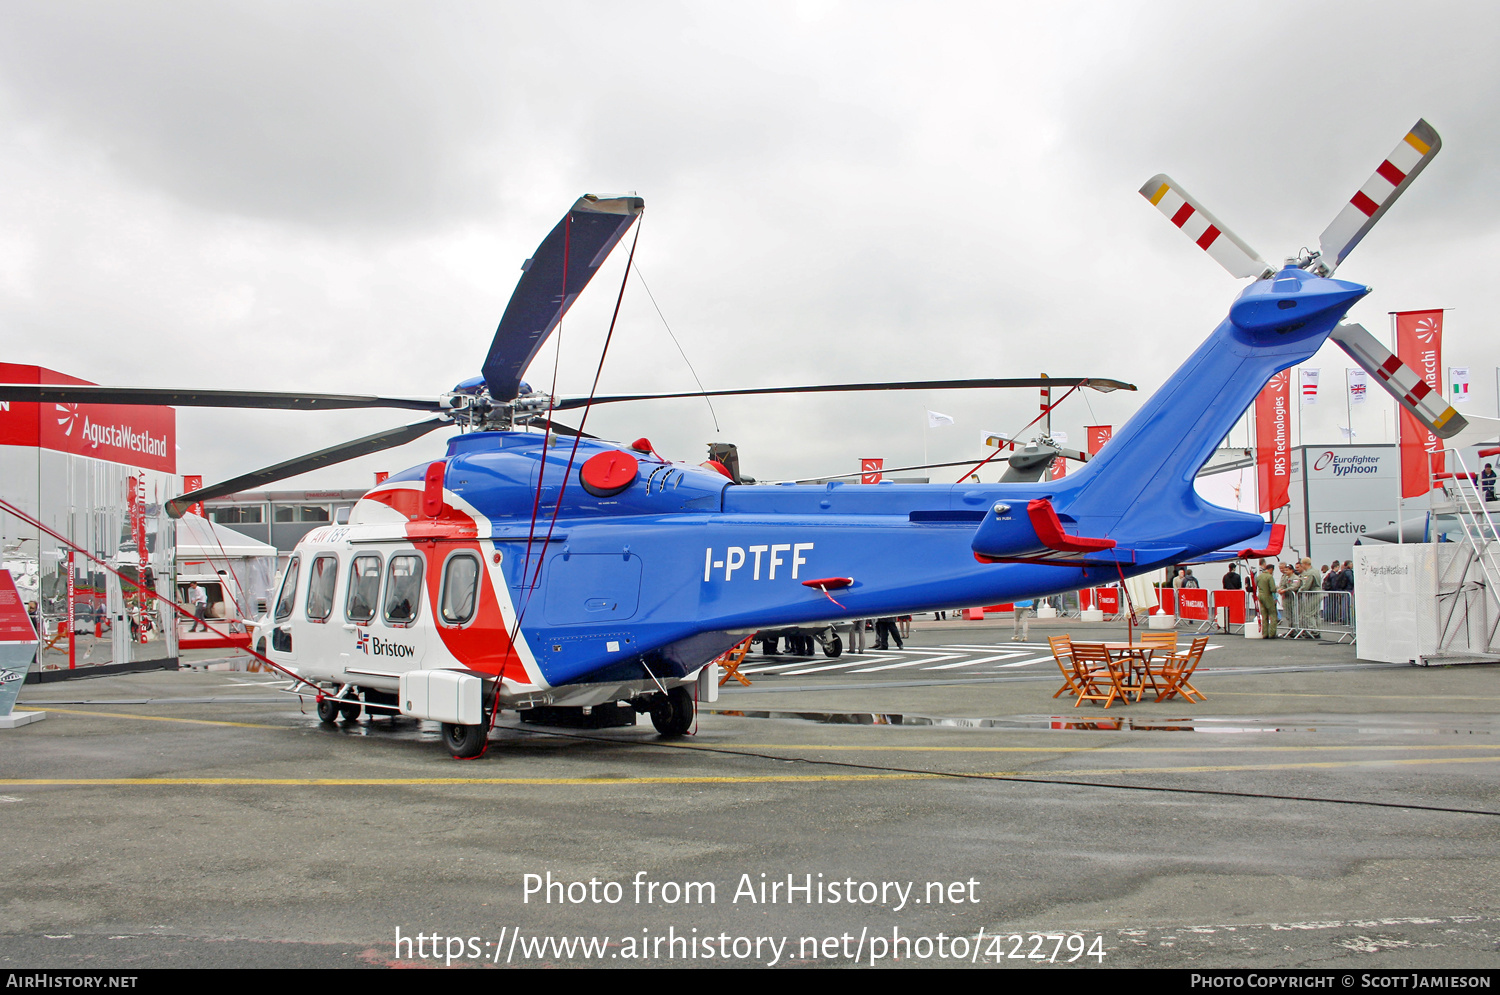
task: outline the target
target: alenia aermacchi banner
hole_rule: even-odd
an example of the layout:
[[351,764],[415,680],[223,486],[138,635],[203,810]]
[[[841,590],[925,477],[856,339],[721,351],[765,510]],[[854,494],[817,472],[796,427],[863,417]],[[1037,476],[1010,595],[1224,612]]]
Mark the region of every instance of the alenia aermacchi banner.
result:
[[1264,514],[1289,504],[1290,457],[1289,370],[1284,370],[1274,374],[1255,401],[1257,487],[1259,511]]
[[[1428,386],[1442,396],[1441,364],[1443,309],[1395,312],[1397,357],[1417,372]],[[1443,442],[1404,409],[1400,413],[1400,447],[1403,497],[1418,497],[1428,494],[1433,481],[1430,474],[1444,471]]]
[[861,484],[879,484],[883,477],[883,458],[861,458]]
[[[164,406],[0,402],[0,445],[30,446],[84,456],[143,469],[176,473],[175,409]],[[0,363],[0,382],[15,383],[89,384],[87,381],[35,366]]]
[[1096,455],[1112,437],[1112,426],[1108,425],[1086,426],[1087,444],[1087,450],[1090,455]]

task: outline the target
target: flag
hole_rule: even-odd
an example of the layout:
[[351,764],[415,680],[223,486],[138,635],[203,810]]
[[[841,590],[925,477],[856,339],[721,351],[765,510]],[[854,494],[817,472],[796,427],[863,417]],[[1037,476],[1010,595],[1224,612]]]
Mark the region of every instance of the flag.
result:
[[950,416],[929,410],[927,410],[928,428],[935,428],[954,424],[954,419]]
[[1318,392],[1320,368],[1302,368],[1300,371],[1302,402],[1303,407],[1316,405]]
[[1367,397],[1367,373],[1362,369],[1346,369],[1350,405],[1356,405],[1365,404]]
[[1258,496],[1259,511],[1263,513],[1272,511],[1289,503],[1290,440],[1289,435],[1289,371],[1283,370],[1272,376],[1255,401]]
[[1339,426],[1339,431],[1340,433],[1346,441],[1352,442],[1353,438],[1357,437],[1357,432],[1348,427],[1343,426]]
[[1465,403],[1469,400],[1470,382],[1470,372],[1468,367],[1450,367],[1448,380],[1450,387],[1450,403],[1454,404]]
[[[1397,357],[1419,374],[1429,389],[1440,392],[1443,309],[1395,313]],[[1422,497],[1430,492],[1432,481],[1431,473],[1444,471],[1443,441],[1403,409],[1400,413],[1400,443],[1403,497]]]
[[1087,440],[1088,438],[1087,448],[1090,455],[1097,454],[1104,444],[1109,441],[1112,436],[1112,426],[1103,425],[1101,426],[1086,426]]
[[861,484],[877,484],[881,482],[883,475],[883,458],[861,458]]

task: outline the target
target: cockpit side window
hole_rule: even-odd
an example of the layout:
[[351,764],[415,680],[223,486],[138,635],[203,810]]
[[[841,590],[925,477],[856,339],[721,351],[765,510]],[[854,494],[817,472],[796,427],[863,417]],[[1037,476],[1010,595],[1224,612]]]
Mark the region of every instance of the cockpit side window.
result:
[[300,563],[298,556],[293,556],[289,561],[286,572],[276,606],[274,618],[275,622],[282,622],[291,617],[294,607]]
[[473,618],[477,599],[480,565],[476,556],[466,553],[458,553],[449,558],[444,568],[440,610],[442,621],[448,625],[463,625]]
[[419,608],[423,571],[422,559],[415,555],[396,555],[389,561],[383,617],[388,624],[399,626],[409,626],[416,620]]
[[355,557],[352,564],[346,609],[346,619],[358,623],[368,623],[373,619],[379,599],[381,560],[379,554],[362,554]]
[[309,619],[315,621],[325,621],[331,614],[336,585],[338,562],[336,555],[319,555],[313,561],[310,568],[309,590],[307,595],[306,612]]

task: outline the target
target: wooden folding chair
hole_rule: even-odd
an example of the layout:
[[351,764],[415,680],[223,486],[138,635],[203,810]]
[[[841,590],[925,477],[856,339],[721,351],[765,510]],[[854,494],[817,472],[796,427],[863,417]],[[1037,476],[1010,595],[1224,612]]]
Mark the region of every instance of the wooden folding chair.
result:
[[1203,701],[1207,698],[1189,683],[1188,679],[1195,670],[1200,661],[1209,641],[1209,636],[1194,638],[1188,651],[1184,654],[1170,657],[1167,665],[1160,672],[1166,684],[1155,700],[1159,702],[1166,700],[1179,692],[1190,701]]
[[747,677],[739,672],[739,667],[750,650],[754,636],[753,635],[746,638],[720,656],[717,661],[724,671],[719,684],[723,685],[731,678],[738,680],[744,686],[750,686],[751,682]]
[[[1072,647],[1075,670],[1075,682],[1082,688],[1075,703],[1075,708],[1084,700],[1103,701],[1106,709],[1118,698],[1128,701],[1123,675],[1123,665],[1112,658],[1102,644],[1074,643]],[[1109,690],[1107,694],[1101,690],[1100,683],[1105,677],[1109,682]]]
[[1070,638],[1068,635],[1048,636],[1052,653],[1064,679],[1064,685],[1053,695],[1054,699],[1065,693],[1080,694],[1081,690],[1076,678]]

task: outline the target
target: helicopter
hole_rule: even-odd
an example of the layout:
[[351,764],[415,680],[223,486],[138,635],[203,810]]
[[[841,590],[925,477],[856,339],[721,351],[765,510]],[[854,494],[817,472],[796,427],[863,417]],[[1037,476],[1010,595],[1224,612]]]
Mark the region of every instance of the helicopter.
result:
[[[736,484],[722,464],[695,465],[665,460],[645,438],[621,445],[584,431],[592,404],[694,394],[553,398],[523,389],[521,375],[557,321],[643,208],[640,198],[582,198],[529,259],[479,376],[436,399],[36,385],[0,385],[0,399],[298,408],[405,407],[437,412],[437,417],[315,453],[174,498],[168,511],[405,442],[447,424],[462,426],[442,458],[393,475],[360,498],[346,523],[308,532],[289,560],[270,619],[267,659],[316,692],[320,717],[354,719],[364,709],[439,721],[444,745],[457,757],[479,756],[500,710],[572,709],[604,716],[648,713],[659,734],[676,737],[691,729],[699,701],[717,698],[716,658],[757,630],[1012,601],[1094,586],[1206,555],[1247,556],[1270,541],[1271,529],[1260,516],[1211,505],[1194,491],[1193,479],[1272,375],[1311,356],[1331,336],[1405,407],[1445,439],[1463,427],[1463,418],[1423,391],[1421,379],[1344,315],[1370,288],[1332,277],[1334,269],[1438,150],[1436,134],[1422,121],[1403,144],[1421,154],[1380,195],[1355,225],[1342,214],[1324,235],[1323,248],[1273,270],[1166,177],[1153,178],[1147,198],[1236,275],[1252,277],[1224,320],[1090,461],[1063,478],[991,484]],[[1129,389],[1116,381],[1055,378],[1038,380],[916,382],[921,386],[1076,386]],[[911,388],[895,383],[712,391],[708,395]],[[555,421],[564,410],[582,412],[576,428]]]

